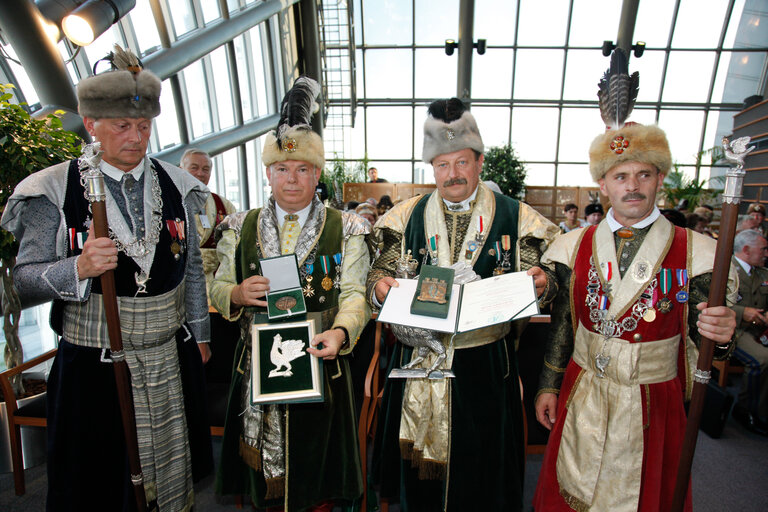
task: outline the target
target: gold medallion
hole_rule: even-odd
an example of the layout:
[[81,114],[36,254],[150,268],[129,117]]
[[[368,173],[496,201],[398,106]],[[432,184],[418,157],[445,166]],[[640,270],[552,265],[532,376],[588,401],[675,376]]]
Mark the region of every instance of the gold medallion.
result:
[[652,322],[656,319],[656,311],[654,308],[650,308],[643,314],[643,319],[647,322],[651,323]]
[[181,246],[178,241],[175,240],[171,243],[170,248],[171,252],[175,255],[179,254],[181,250]]
[[321,281],[321,285],[324,290],[329,291],[333,286],[333,281],[330,277],[326,275]]
[[296,305],[297,301],[294,297],[289,296],[285,296],[278,299],[275,303],[275,307],[282,311],[286,311],[292,309]]

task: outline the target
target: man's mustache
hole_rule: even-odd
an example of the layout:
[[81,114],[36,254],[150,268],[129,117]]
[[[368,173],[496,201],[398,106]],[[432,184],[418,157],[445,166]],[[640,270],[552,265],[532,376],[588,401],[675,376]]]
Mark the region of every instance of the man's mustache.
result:
[[622,197],[622,201],[639,200],[644,200],[648,197],[640,193],[630,193]]
[[464,178],[455,178],[448,180],[443,183],[443,187],[447,187],[455,185],[463,184],[467,184],[467,180]]

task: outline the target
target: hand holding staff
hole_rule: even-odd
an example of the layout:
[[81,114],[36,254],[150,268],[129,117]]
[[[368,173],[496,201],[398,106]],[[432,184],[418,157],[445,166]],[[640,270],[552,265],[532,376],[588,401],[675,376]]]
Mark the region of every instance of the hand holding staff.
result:
[[[738,165],[726,173],[726,181],[724,193],[719,237],[717,243],[712,281],[707,306],[724,306],[728,274],[733,248],[733,244],[738,216],[738,208],[742,195],[744,157],[754,148],[747,148],[750,138],[742,137],[730,143],[727,138],[723,138],[723,142],[726,158]],[[691,467],[703,408],[707,384],[711,376],[711,367],[714,349],[714,343],[710,338],[702,337],[696,369],[694,373],[694,381],[686,428],[671,511],[683,511],[683,508],[689,483]]]
[[155,503],[151,510],[147,505],[139,454],[130,375],[123,348],[114,274],[117,260],[116,249],[114,254],[101,239],[109,237],[105,198],[105,187],[103,175],[98,168],[99,142],[84,147],[84,155],[80,160],[81,179],[84,183],[92,214],[93,224],[89,234],[94,235],[93,242],[89,236],[88,242],[95,246],[93,262],[97,268],[100,264],[106,269],[100,275],[104,306],[110,341],[111,356],[114,366],[118,397],[122,420],[131,480],[137,505],[139,511],[153,510],[157,508]]

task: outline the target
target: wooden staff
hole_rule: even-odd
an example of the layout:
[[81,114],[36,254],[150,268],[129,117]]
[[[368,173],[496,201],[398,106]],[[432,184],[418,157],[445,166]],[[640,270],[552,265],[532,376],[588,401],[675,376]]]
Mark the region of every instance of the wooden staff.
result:
[[[726,178],[719,235],[717,242],[712,279],[708,301],[708,307],[724,305],[729,271],[738,216],[738,210],[742,195],[742,187],[744,174],[743,165],[744,156],[751,150],[746,148],[750,137],[743,137],[730,144],[727,138],[723,138],[723,142],[726,158],[738,165],[726,172]],[[699,348],[699,354],[695,371],[691,402],[689,406],[687,423],[681,453],[671,511],[678,512],[683,510],[690,479],[690,474],[701,418],[707,386],[711,376],[711,368],[714,350],[714,341],[702,336]]]
[[[116,384],[126,446],[131,481],[139,512],[157,509],[153,502],[153,509],[148,508],[145,494],[143,474],[140,462],[130,372],[125,359],[117,301],[114,270],[107,270],[100,276],[104,306],[110,342],[111,357],[114,367]],[[109,236],[105,199],[105,186],[102,173],[98,169],[93,168],[85,174],[87,186],[87,194],[91,209],[94,228],[94,234],[97,238]]]

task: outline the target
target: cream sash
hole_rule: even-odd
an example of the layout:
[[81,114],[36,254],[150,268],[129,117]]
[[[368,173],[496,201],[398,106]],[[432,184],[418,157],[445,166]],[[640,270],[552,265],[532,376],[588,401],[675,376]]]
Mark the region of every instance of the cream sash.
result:
[[[419,468],[419,477],[425,479],[445,478],[450,454],[450,379],[409,379],[405,385],[400,427],[401,453],[404,458],[412,461],[413,466]],[[435,191],[428,200],[424,213],[425,243],[435,234],[439,237],[437,250],[440,267],[451,266],[452,251],[440,195]],[[507,323],[452,336],[446,335],[442,337],[447,356],[444,366],[449,369],[452,365],[454,349],[467,348],[491,343],[503,337],[510,330]],[[485,236],[494,222],[495,200],[492,191],[480,182],[467,233],[461,243],[464,248],[468,240],[474,240],[478,232],[478,217],[482,216]],[[459,259],[473,266],[484,246],[479,243],[469,260],[465,256],[465,251],[460,251]],[[435,360],[435,354],[430,354],[420,366],[427,368]],[[418,355],[414,349],[413,358]]]
[[[642,385],[668,381],[676,377],[680,335],[657,341],[633,343],[617,338],[610,338],[603,351],[603,336],[588,330],[580,322],[576,332],[573,359],[583,370],[569,395],[556,467],[561,493],[570,506],[577,510],[636,511],[639,503],[643,454]],[[602,351],[611,357],[603,378],[599,378],[595,366],[595,355]]]

